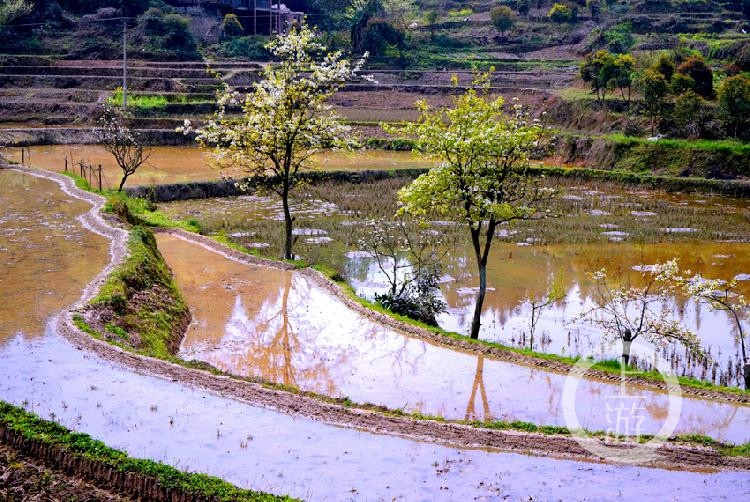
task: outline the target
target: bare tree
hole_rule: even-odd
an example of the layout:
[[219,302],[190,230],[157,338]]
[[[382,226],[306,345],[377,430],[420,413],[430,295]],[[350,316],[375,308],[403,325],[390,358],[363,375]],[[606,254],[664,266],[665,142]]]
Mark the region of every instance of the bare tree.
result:
[[140,166],[147,162],[152,153],[151,149],[145,148],[140,138],[130,127],[131,117],[128,113],[107,105],[103,110],[98,120],[98,125],[96,132],[99,143],[112,155],[123,173],[118,189],[120,193],[128,177],[136,172]]
[[560,282],[556,280],[551,289],[544,296],[537,296],[531,293],[526,301],[531,308],[531,314],[529,326],[530,342],[529,348],[533,350],[534,337],[537,325],[543,310],[561,300],[565,297],[565,292]]

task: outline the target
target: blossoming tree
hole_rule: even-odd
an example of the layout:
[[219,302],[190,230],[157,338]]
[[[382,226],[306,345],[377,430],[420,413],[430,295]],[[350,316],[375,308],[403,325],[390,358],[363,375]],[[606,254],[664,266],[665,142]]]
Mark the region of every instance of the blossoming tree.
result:
[[[733,319],[736,329],[737,338],[740,344],[743,367],[743,376],[746,389],[750,389],[750,362],[748,358],[745,343],[745,331],[742,325],[748,322],[747,316],[750,312],[750,304],[745,296],[738,291],[739,282],[736,278],[728,282],[719,280],[711,280],[703,278],[699,273],[690,278],[682,278],[678,281],[686,294],[697,301],[708,305],[711,310],[725,312]],[[686,270],[686,274],[691,273]]]
[[388,132],[405,134],[416,138],[415,151],[436,156],[442,162],[399,192],[400,212],[422,218],[433,216],[453,217],[465,223],[470,234],[479,274],[479,287],[470,333],[471,338],[478,338],[482,306],[487,291],[486,270],[492,241],[498,226],[509,221],[533,218],[542,203],[551,196],[551,191],[542,187],[527,171],[529,156],[544,134],[544,129],[538,121],[532,120],[520,105],[513,105],[508,113],[504,108],[505,103],[502,97],[491,98],[488,94],[490,75],[486,74],[478,77],[474,85],[479,89],[471,89],[455,99],[454,108],[432,111],[425,101],[417,103],[422,115],[417,122],[396,127],[385,127]]
[[[266,47],[278,61],[265,67],[262,79],[254,84],[251,92],[244,96],[225,85],[218,95],[218,110],[205,127],[197,129],[197,141],[203,146],[212,146],[215,164],[220,168],[239,167],[250,176],[265,177],[267,186],[281,197],[285,222],[284,259],[293,259],[293,217],[290,211],[289,198],[291,190],[300,182],[302,171],[309,166],[310,157],[323,148],[351,148],[354,144],[349,127],[343,124],[327,101],[342,85],[354,78],[364,63],[364,57],[354,63],[343,58],[342,51],[326,53],[326,48],[315,41],[315,34],[305,23],[270,42]],[[232,108],[241,107],[242,114],[238,116],[230,113]],[[181,130],[187,132],[193,130],[187,121]]]
[[699,338],[673,318],[669,302],[677,292],[678,267],[675,259],[663,263],[641,267],[643,286],[613,285],[613,279],[605,268],[593,273],[595,306],[583,312],[577,319],[588,319],[601,328],[605,342],[620,340],[622,344],[622,361],[625,368],[629,364],[631,343],[640,337],[659,347],[674,342],[683,345],[692,356],[700,357],[704,355]]

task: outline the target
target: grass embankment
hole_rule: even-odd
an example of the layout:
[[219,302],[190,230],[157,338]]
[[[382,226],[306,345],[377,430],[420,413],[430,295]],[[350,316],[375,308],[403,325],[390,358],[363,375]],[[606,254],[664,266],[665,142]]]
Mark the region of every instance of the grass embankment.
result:
[[[128,94],[128,106],[134,108],[138,111],[157,111],[165,108],[169,105],[208,104],[215,104],[214,96],[208,95],[168,94],[141,94],[132,92]],[[122,89],[118,89],[107,99],[107,103],[114,106],[122,105],[123,97]]]
[[291,497],[279,496],[238,488],[218,478],[198,473],[186,473],[167,465],[144,459],[134,459],[125,452],[111,448],[86,434],[74,432],[56,423],[44,420],[22,409],[0,401],[0,427],[22,437],[27,441],[57,448],[70,457],[95,462],[113,469],[121,473],[133,474],[155,479],[162,489],[212,501],[292,501]]
[[[189,310],[173,280],[171,271],[158,250],[154,236],[151,230],[142,225],[142,221],[130,214],[128,206],[121,197],[111,196],[104,210],[116,214],[124,221],[135,225],[130,230],[128,242],[128,256],[109,276],[96,297],[80,312],[74,315],[74,320],[79,328],[98,338],[104,339],[122,347],[134,350],[140,353],[165,359],[173,359],[190,319]],[[132,203],[146,217],[145,201],[133,201]]]
[[750,177],[750,143],[725,140],[716,140],[650,139],[617,134],[584,136],[563,133],[557,136],[557,153],[570,163],[582,163],[587,167],[648,175],[659,175],[680,178],[705,178],[711,180],[728,180],[745,179]]

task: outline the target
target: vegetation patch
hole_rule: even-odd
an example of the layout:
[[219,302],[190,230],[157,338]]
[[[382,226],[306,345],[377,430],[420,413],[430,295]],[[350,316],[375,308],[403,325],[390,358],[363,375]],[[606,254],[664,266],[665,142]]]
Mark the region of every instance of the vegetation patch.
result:
[[[279,496],[238,488],[218,478],[198,473],[186,473],[169,466],[149,460],[130,458],[126,452],[113,449],[86,434],[74,432],[56,423],[44,420],[13,405],[0,401],[0,433],[9,430],[11,434],[2,435],[21,437],[28,444],[35,444],[55,448],[67,457],[103,465],[121,473],[131,474],[155,480],[161,489],[210,501],[291,501],[291,497]],[[30,451],[41,451],[40,447]],[[123,485],[123,492],[128,489]],[[93,478],[97,474],[90,474]]]
[[85,323],[90,333],[141,353],[163,358],[169,358],[176,353],[185,330],[190,320],[190,313],[173,281],[171,272],[158,251],[153,233],[145,227],[136,226],[131,229],[128,243],[129,257],[110,275],[98,294],[76,319],[80,326]]

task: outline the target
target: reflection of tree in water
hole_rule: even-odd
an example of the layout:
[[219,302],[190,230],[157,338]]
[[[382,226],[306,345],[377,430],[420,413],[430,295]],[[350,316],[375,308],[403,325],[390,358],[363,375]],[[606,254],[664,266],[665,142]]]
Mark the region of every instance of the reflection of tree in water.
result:
[[302,299],[307,295],[303,285],[293,280],[292,273],[285,273],[277,298],[265,300],[254,319],[250,319],[240,297],[236,298],[234,309],[225,329],[226,333],[221,346],[242,345],[232,350],[228,362],[230,366],[244,373],[255,373],[271,381],[310,390],[314,389],[332,395],[337,395],[338,391],[332,370],[346,361],[352,349],[334,354],[327,348],[317,347],[314,338],[317,333],[294,308],[306,304]]
[[[483,370],[484,366],[484,356],[477,356],[477,366],[472,386],[472,388],[465,416],[465,420],[479,420],[488,421],[492,420],[487,394],[484,382]],[[475,409],[475,404],[477,392],[479,390],[483,411],[482,417],[478,415]]]

